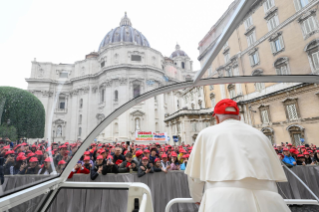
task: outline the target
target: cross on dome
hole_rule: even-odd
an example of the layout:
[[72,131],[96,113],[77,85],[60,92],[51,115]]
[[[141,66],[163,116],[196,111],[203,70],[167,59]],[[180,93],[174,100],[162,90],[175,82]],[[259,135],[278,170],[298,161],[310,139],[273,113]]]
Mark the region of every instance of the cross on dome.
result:
[[123,18],[121,19],[120,26],[132,26],[132,24],[130,20],[127,16],[127,15],[126,11],[125,14]]

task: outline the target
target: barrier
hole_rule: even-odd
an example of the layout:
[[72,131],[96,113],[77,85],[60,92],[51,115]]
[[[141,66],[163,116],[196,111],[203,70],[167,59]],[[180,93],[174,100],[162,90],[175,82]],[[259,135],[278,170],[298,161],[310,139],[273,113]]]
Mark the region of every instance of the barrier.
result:
[[[93,181],[90,179],[90,175],[81,175],[83,174],[74,175],[73,178],[68,180],[74,182],[138,182],[145,183],[151,189],[154,208],[154,212],[160,212],[165,211],[165,207],[169,201],[175,198],[190,198],[188,187],[187,178],[185,174],[181,171],[171,171],[167,173],[158,173],[148,174],[140,178],[138,178],[136,173],[118,174],[108,174],[104,176],[102,175]],[[127,197],[127,191],[114,191],[110,190],[106,191],[99,190],[71,189],[61,189],[48,211],[52,212],[57,211],[70,211],[71,207],[73,211],[82,212],[86,211],[91,212],[104,211],[103,208],[107,207],[109,211],[121,211],[120,208],[126,207]],[[279,193],[283,196],[284,199],[313,199],[312,195],[302,185],[294,176],[286,170],[284,170],[288,178],[289,182],[277,183]],[[290,169],[304,181],[317,196],[319,196],[319,166],[300,166]],[[34,180],[34,176],[5,176],[7,180],[6,187],[14,188],[16,186],[20,186],[22,182],[25,183]],[[174,204],[172,207],[172,211],[185,211],[194,212],[198,210],[198,206],[191,203],[184,203],[182,204]],[[20,210],[14,208],[9,211],[21,211],[21,205]]]

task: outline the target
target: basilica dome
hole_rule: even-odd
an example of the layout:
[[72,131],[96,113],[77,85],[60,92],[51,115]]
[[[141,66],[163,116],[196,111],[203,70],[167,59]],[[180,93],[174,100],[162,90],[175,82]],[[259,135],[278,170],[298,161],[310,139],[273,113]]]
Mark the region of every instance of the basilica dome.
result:
[[110,44],[114,44],[123,42],[130,43],[137,45],[150,47],[149,43],[145,36],[140,32],[134,28],[133,29],[132,24],[130,20],[127,16],[126,12],[125,11],[125,15],[122,19],[120,23],[120,26],[113,29],[109,32],[105,36],[100,44],[99,49],[100,50],[104,47]]
[[178,43],[175,48],[175,51],[171,54],[170,58],[172,58],[182,56],[188,57],[188,56],[184,51],[180,49],[180,45]]

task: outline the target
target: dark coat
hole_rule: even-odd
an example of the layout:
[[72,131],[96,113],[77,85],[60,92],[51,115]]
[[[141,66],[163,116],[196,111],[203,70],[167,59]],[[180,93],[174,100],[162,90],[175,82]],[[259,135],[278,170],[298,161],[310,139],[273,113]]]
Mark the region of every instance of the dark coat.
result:
[[[138,168],[138,177],[141,177],[145,175],[146,173],[145,174],[146,169],[150,169],[151,171],[148,173],[153,173],[154,172],[153,167],[152,167],[148,164],[147,166],[143,166],[141,163]],[[142,165],[145,169],[145,171],[140,168]]]
[[[127,166],[126,168],[127,162],[128,161],[124,161],[119,167],[119,173],[125,173],[130,172],[130,170]],[[134,163],[136,165],[135,168],[131,169],[134,171],[138,171],[138,163],[137,165],[136,161],[132,160],[131,163],[132,164]]]

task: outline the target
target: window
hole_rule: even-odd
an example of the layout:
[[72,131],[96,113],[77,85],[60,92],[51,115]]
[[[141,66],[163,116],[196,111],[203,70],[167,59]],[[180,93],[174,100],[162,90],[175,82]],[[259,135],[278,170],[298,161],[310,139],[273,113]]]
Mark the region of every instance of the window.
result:
[[284,65],[278,68],[276,68],[276,71],[278,75],[288,75],[289,73],[288,74],[288,69],[286,65]]
[[253,67],[259,64],[259,56],[257,51],[256,51],[250,55],[249,56],[250,63],[251,67]]
[[141,61],[141,56],[139,55],[131,55],[131,61]]
[[255,35],[255,31],[254,30],[251,34],[247,35],[247,39],[248,47],[249,47],[255,43],[256,39]]
[[83,106],[83,99],[80,99],[79,107],[82,108]]
[[210,85],[209,87],[211,91],[212,90],[214,89],[214,85]]
[[268,128],[262,128],[261,130],[264,134],[269,140],[273,145],[274,143],[274,133],[273,129],[266,127]]
[[298,125],[292,125],[287,128],[287,129],[290,135],[292,144],[296,146],[301,145],[302,145],[302,144],[301,140],[304,139],[305,135],[304,134],[304,128],[302,126]]
[[274,63],[274,66],[276,70],[276,73],[279,75],[289,75],[290,73],[288,65],[288,57],[280,57],[282,58],[278,58]]
[[275,7],[274,0],[266,0],[264,3],[264,9],[265,13],[269,11],[274,5]]
[[304,36],[306,36],[310,34],[318,29],[318,26],[314,16],[311,16],[309,17],[302,22],[302,25]]
[[296,106],[295,104],[288,104],[287,106],[286,104],[287,115],[288,113],[289,120],[297,120],[298,118],[298,116]]
[[114,92],[114,101],[118,101],[118,91],[116,89]]
[[136,84],[134,84],[133,87],[133,96],[134,98],[140,95],[140,85]]
[[250,16],[244,21],[244,25],[246,30],[251,26],[252,26],[253,22],[252,21],[252,16]]
[[283,50],[284,49],[284,45],[283,41],[282,36],[280,36],[276,38],[270,42],[271,46],[272,53],[275,54]]
[[102,89],[100,93],[100,102],[103,103],[105,99],[105,89]]
[[105,66],[105,62],[104,60],[101,64],[101,68],[103,68]]
[[230,98],[234,98],[236,96],[235,91],[235,89],[230,89],[229,92]]
[[80,128],[79,126],[78,132],[78,136],[81,136],[82,130],[81,126]]
[[231,68],[227,70],[225,70],[225,76],[228,77],[232,77],[233,75],[232,69]]
[[59,97],[59,110],[65,110],[66,108],[66,101],[65,97]]
[[63,126],[59,125],[57,127],[56,133],[56,137],[62,137],[62,127]]
[[197,132],[197,123],[195,122],[192,123],[193,132]]
[[212,74],[212,69],[211,65],[208,69],[208,76],[211,76]]
[[141,119],[137,118],[135,120],[135,131],[139,131],[140,129],[140,120]]
[[316,53],[312,53],[312,57],[313,65],[316,71],[318,71],[319,69],[319,52],[314,52]]
[[83,123],[82,122],[82,115],[79,115],[79,124]]
[[279,24],[278,16],[276,15],[274,16],[267,21],[268,30],[271,31],[276,28]]
[[263,91],[261,90],[265,89],[265,84],[263,83],[255,83],[255,90],[258,92]]
[[70,73],[63,71],[61,72],[60,73],[59,77],[62,78],[68,78],[68,74]]
[[229,52],[228,52],[224,54],[225,62],[225,63],[229,62],[230,58],[230,56]]
[[262,123],[265,124],[269,123],[269,119],[268,112],[267,110],[261,110],[261,113]]
[[183,62],[181,63],[182,69],[185,69],[185,63]]
[[215,96],[212,92],[210,95],[211,103],[211,107],[214,108],[216,103],[215,100]]
[[294,0],[294,3],[296,11],[298,11],[304,7],[309,4],[309,0]]

